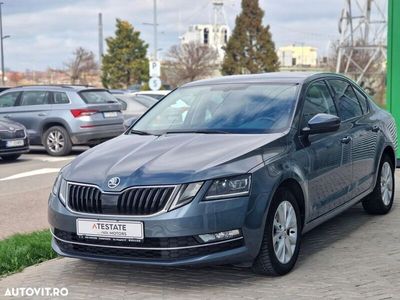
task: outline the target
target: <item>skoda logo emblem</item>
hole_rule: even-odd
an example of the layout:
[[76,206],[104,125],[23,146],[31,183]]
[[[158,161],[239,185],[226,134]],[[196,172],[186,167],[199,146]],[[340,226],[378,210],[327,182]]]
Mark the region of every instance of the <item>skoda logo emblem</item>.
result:
[[108,187],[112,189],[117,187],[120,183],[120,178],[118,177],[115,177],[111,178],[108,182]]
[[10,132],[11,131],[14,131],[16,129],[13,127],[9,127]]

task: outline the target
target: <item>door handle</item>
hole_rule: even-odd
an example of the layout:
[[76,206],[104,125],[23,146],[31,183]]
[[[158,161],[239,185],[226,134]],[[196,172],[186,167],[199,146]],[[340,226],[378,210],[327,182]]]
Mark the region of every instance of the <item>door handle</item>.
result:
[[45,113],[39,113],[38,116],[47,116],[47,114]]
[[353,139],[349,136],[347,136],[341,139],[341,143],[346,144],[351,143],[349,142]]
[[378,132],[380,130],[379,126],[375,125],[371,127],[371,131],[374,132]]
[[4,115],[4,118],[10,118],[12,116],[10,115]]

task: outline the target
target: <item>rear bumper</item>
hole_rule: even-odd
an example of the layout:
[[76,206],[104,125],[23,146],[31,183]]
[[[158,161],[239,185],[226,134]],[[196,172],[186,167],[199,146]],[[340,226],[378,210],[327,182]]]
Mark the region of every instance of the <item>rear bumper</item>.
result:
[[75,145],[79,145],[94,144],[111,139],[120,135],[125,131],[123,124],[119,124],[117,125],[98,126],[90,128],[82,128],[79,132],[71,133],[70,137],[73,144]]

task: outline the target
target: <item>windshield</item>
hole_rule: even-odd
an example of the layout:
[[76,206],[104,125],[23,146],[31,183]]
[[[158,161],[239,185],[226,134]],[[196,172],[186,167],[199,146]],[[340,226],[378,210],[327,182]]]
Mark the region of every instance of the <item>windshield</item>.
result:
[[232,84],[185,87],[176,90],[168,95],[139,120],[132,128],[133,132],[144,132],[154,134],[160,134],[176,132],[190,132],[257,133],[270,133],[281,132],[289,127],[295,105],[298,88],[296,84],[260,84],[250,83],[248,84]]

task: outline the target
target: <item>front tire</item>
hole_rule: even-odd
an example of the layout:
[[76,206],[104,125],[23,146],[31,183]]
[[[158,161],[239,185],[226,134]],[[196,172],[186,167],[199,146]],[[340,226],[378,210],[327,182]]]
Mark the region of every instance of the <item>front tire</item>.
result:
[[279,188],[273,198],[267,217],[262,245],[259,253],[253,264],[253,271],[260,274],[274,276],[286,274],[292,270],[297,260],[299,253],[301,238],[302,221],[298,204],[296,198],[292,192],[286,188]]
[[72,143],[68,133],[66,129],[60,126],[53,126],[47,130],[44,134],[43,139],[43,144],[48,154],[55,156],[63,156],[67,155],[71,152],[72,148]]
[[394,196],[395,185],[394,174],[394,166],[390,158],[386,155],[382,157],[380,165],[375,187],[372,193],[365,198],[362,202],[363,207],[367,213],[376,215],[380,215],[387,214],[390,210],[393,204]]

